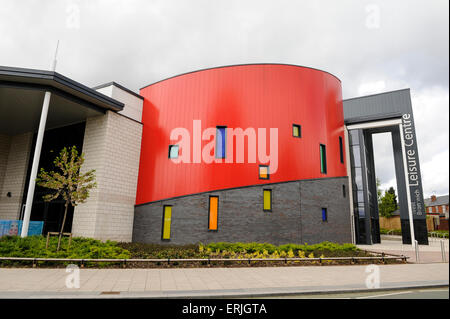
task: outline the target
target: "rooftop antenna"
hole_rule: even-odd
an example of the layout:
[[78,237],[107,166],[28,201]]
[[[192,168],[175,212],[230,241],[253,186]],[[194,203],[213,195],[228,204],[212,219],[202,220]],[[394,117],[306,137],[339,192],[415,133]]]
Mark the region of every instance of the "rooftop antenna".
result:
[[56,48],[53,62],[52,67],[52,68],[53,73],[56,69],[57,60],[57,56],[59,44],[59,40],[58,39]]

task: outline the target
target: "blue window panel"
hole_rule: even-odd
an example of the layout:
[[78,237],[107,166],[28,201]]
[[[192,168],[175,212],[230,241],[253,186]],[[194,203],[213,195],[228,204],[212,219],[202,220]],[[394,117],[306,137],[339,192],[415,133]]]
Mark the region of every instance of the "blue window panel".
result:
[[226,127],[221,126],[216,128],[216,158],[225,158],[226,156]]
[[327,210],[326,208],[322,208],[322,221],[327,221]]

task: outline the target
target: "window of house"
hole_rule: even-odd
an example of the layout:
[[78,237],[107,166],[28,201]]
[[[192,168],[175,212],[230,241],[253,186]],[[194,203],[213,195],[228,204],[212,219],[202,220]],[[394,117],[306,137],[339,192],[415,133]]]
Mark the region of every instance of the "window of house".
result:
[[210,196],[209,199],[209,214],[208,229],[211,231],[217,231],[218,229],[218,205],[219,197],[217,196]]
[[272,190],[268,189],[264,189],[263,192],[263,211],[267,211],[268,212],[272,211]]

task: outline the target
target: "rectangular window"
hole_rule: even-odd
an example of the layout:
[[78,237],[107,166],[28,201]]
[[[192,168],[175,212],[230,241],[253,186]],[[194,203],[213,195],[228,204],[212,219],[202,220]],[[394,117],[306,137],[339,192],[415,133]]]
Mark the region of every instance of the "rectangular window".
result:
[[346,195],[346,186],[344,185],[342,185],[343,196],[345,199]]
[[215,158],[222,158],[222,159],[226,157],[226,126],[217,126],[216,129],[216,146],[215,150],[216,154]]
[[353,160],[353,166],[356,167],[361,167],[361,164],[360,149],[359,145],[355,145],[357,146],[352,146],[351,153]]
[[166,204],[163,208],[163,212],[162,229],[162,240],[170,240],[171,228],[171,220],[172,210],[172,206],[168,206]]
[[263,192],[263,211],[267,211],[268,212],[272,211],[272,190],[266,189],[264,189]]
[[219,197],[217,196],[210,196],[209,199],[209,218],[208,225],[209,223],[208,229],[211,231],[217,231],[218,229],[218,203]]
[[301,126],[296,124],[293,124],[293,136],[295,137],[299,137],[300,139],[301,135]]
[[339,137],[339,142],[340,158],[340,162],[343,163],[344,163],[344,159],[343,146],[343,141],[342,137]]
[[177,145],[169,145],[169,159],[173,158],[174,159],[178,158],[179,152],[179,146]]
[[321,172],[322,174],[326,174],[327,172],[326,153],[326,146],[322,144],[320,144],[320,156]]
[[327,221],[327,208],[322,208],[322,221]]
[[269,179],[269,166],[265,165],[260,165],[259,168],[259,179]]

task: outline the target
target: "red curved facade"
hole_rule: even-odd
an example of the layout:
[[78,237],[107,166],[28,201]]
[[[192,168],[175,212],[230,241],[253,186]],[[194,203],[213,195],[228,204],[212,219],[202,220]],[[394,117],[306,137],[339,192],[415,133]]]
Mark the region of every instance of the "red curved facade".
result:
[[[341,158],[339,136],[344,142],[344,126],[341,83],[336,77],[324,71],[292,65],[272,64],[254,64],[222,67],[192,72],[161,81],[141,89],[140,94],[144,97],[143,118],[143,129],[140,166],[136,204],[140,204],[197,193],[262,184],[308,179],[347,176],[345,153]],[[258,168],[261,164],[256,156],[256,163],[248,163],[246,150],[244,163],[174,163],[168,156],[169,145],[177,144],[177,140],[170,140],[171,131],[176,128],[186,128],[190,134],[191,144],[190,153],[193,160],[193,120],[201,120],[202,129],[223,126],[230,128],[255,128],[267,128],[266,148],[269,149],[269,128],[278,128],[278,170],[267,180],[259,179]],[[326,145],[327,174],[321,173],[319,144]],[[301,125],[301,138],[293,137],[293,124]],[[201,141],[201,149],[211,141]],[[236,148],[232,153],[236,156]]]

